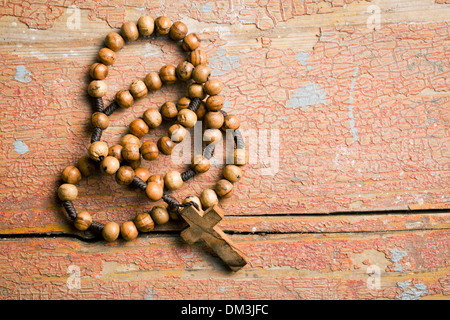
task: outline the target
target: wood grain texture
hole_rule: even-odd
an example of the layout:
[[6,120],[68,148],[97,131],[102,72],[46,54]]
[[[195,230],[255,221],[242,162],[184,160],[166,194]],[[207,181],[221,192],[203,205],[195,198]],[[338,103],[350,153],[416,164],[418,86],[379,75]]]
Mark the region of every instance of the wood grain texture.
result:
[[[178,236],[159,236],[141,237],[131,242],[118,241],[112,244],[99,243],[91,244],[69,239],[33,239],[1,240],[0,245],[1,258],[0,292],[1,298],[39,299],[378,299],[408,299],[441,297],[449,294],[449,275],[448,244],[444,239],[449,237],[448,230],[434,231],[384,233],[382,237],[375,233],[359,234],[338,234],[324,233],[317,235],[300,234],[259,236],[255,235],[232,236],[233,240],[249,255],[249,265],[234,273],[225,268],[220,260],[207,247],[186,245]],[[370,288],[367,284],[371,276],[370,265],[376,265],[380,272],[380,286],[376,289]],[[77,276],[80,282],[77,289],[74,280]]]
[[[450,5],[448,0],[354,1],[350,0],[192,1],[51,1],[35,0],[31,2],[7,1],[0,3],[0,151],[0,297],[7,299],[107,299],[233,298],[301,299],[344,298],[367,299],[449,298],[449,279],[450,139],[450,52]],[[129,20],[135,21],[144,14],[169,16],[174,21],[181,19],[202,41],[201,48],[207,52],[214,75],[224,82],[225,112],[239,116],[251,159],[232,197],[220,202],[226,215],[219,225],[249,256],[249,265],[235,275],[228,274],[206,246],[186,246],[177,235],[186,225],[182,222],[171,222],[129,243],[94,242],[88,232],[75,231],[56,196],[62,170],[88,152],[92,105],[87,93],[89,66],[93,63],[107,33]],[[113,177],[93,176],[79,182],[79,198],[74,201],[78,211],[87,210],[97,222],[124,222],[153,207],[143,192],[116,184]],[[128,45],[117,53],[117,62],[109,69],[107,102],[113,100],[114,93],[168,63],[177,65],[186,54],[168,39],[144,39]],[[137,102],[132,108],[114,113],[102,139],[112,145],[119,142],[130,122],[150,107],[160,107],[166,100],[176,101],[186,93],[187,86],[170,86]],[[214,186],[225,164],[219,151],[208,172],[196,177],[173,195],[180,200]],[[164,174],[171,170],[185,171],[191,159],[188,155],[184,164],[162,154],[157,161],[142,163],[153,174]],[[67,281],[71,264],[81,271],[81,289],[69,290]],[[368,267],[373,265],[381,269],[381,289],[370,289]],[[167,133],[169,122],[142,138],[154,142]]]

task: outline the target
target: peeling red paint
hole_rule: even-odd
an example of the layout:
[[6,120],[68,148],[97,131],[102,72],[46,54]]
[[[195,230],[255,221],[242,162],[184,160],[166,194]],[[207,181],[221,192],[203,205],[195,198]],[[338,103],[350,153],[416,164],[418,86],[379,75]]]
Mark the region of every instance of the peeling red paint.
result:
[[[450,56],[446,46],[450,33],[450,22],[386,24],[374,32],[363,25],[321,27],[313,48],[279,47],[278,35],[270,30],[295,17],[336,12],[353,0],[335,0],[215,2],[203,0],[190,2],[156,1],[147,4],[145,11],[154,15],[167,14],[171,19],[191,18],[201,22],[221,24],[252,24],[265,32],[258,31],[257,39],[259,47],[231,48],[219,31],[200,34],[205,49],[226,85],[227,112],[238,115],[249,147],[259,144],[250,138],[260,135],[250,129],[279,129],[279,169],[274,176],[261,174],[268,165],[259,159],[244,168],[245,174],[233,197],[221,203],[227,215],[220,227],[232,233],[232,237],[250,257],[250,264],[241,272],[231,275],[209,249],[203,245],[187,246],[176,236],[167,236],[158,231],[181,230],[182,223],[160,226],[152,233],[131,242],[89,243],[63,238],[13,238],[0,240],[0,299],[385,299],[449,297],[450,282],[448,213],[442,212],[379,215],[357,214],[364,210],[450,209],[449,70]],[[3,51],[0,55],[0,130],[2,137],[0,141],[0,233],[13,234],[59,231],[73,232],[55,193],[62,169],[86,153],[90,136],[89,121],[91,106],[86,94],[88,66],[80,62],[51,57],[25,57]],[[94,176],[81,182],[76,207],[88,210],[97,221],[126,221],[152,206],[141,192],[117,185],[111,177]],[[150,56],[137,43],[135,55],[119,52],[117,64],[110,68],[108,101],[133,80],[158,69],[167,62],[176,63],[185,58],[173,43],[156,41],[164,55]],[[50,29],[67,11],[74,1],[59,2],[31,1],[7,1],[0,5],[0,16],[13,16],[33,29]],[[124,132],[123,128],[150,106],[157,107],[169,99],[174,101],[186,93],[183,87],[171,87],[140,101],[130,110],[117,112],[111,118],[112,127],[102,136],[111,145],[117,143]],[[76,5],[91,20],[104,20],[114,29],[127,19],[127,10],[140,9],[141,4],[114,4],[110,1],[77,1]],[[197,177],[175,195],[179,199],[211,187],[220,176],[221,168],[213,166],[209,172]],[[69,266],[79,266],[82,277],[80,289],[68,290]],[[374,265],[381,269],[381,289],[368,287],[369,268]],[[24,82],[15,80],[17,66],[24,66],[32,76]],[[152,172],[162,174],[168,170],[167,161],[160,160],[151,164]],[[144,139],[154,141],[168,130],[166,124]],[[14,151],[14,142],[19,140],[26,144],[30,150],[22,154]],[[296,216],[303,213],[325,213],[346,212],[338,215]],[[184,170],[187,165],[170,164],[171,170]],[[436,4],[449,4],[448,0],[435,0]]]
[[[291,236],[273,235],[265,237],[233,236],[241,248],[249,253],[250,264],[238,273],[231,274],[224,269],[218,258],[211,257],[211,252],[207,247],[186,245],[177,237],[159,237],[141,238],[129,243],[120,241],[113,244],[84,244],[75,240],[53,239],[36,239],[4,240],[0,242],[1,261],[0,294],[2,298],[51,299],[97,299],[146,299],[151,292],[151,299],[366,299],[382,298],[395,299],[406,289],[397,286],[397,282],[421,283],[428,288],[425,296],[448,295],[448,275],[449,267],[448,244],[449,234],[448,230],[412,234],[408,233],[364,236],[344,235],[329,237],[302,235]],[[378,290],[367,286],[368,275],[365,264],[355,266],[354,254],[364,254],[372,249],[383,252],[386,262],[373,262],[387,264],[387,268],[381,270],[381,286]],[[408,259],[401,262],[405,272],[395,272],[391,269],[390,252],[394,247],[408,252]],[[70,264],[79,267],[81,275],[81,289],[69,290],[66,283],[69,276],[67,271]],[[106,270],[107,263],[112,263],[110,269]]]
[[[156,1],[146,2],[145,7],[146,11],[154,15],[166,15],[173,19],[181,19],[188,16],[199,21],[212,23],[231,24],[239,23],[244,24],[255,24],[260,30],[267,30],[276,27],[278,23],[285,22],[292,18],[304,15],[331,13],[333,7],[340,7],[355,2],[354,0],[308,0],[247,1],[243,2],[229,1],[211,1],[207,0],[184,2],[181,6],[178,1],[171,0],[169,1]],[[93,20],[98,19],[104,20],[113,28],[119,27],[126,19],[126,9],[142,9],[142,3],[136,4],[132,2],[113,4],[109,1],[65,1],[61,3],[49,3],[43,0],[33,0],[32,2],[26,1],[8,1],[0,5],[0,16],[14,16],[31,28],[40,29],[47,29],[52,27],[57,19],[61,17],[68,8],[76,8],[89,11],[89,19]],[[207,10],[203,9],[206,4]]]

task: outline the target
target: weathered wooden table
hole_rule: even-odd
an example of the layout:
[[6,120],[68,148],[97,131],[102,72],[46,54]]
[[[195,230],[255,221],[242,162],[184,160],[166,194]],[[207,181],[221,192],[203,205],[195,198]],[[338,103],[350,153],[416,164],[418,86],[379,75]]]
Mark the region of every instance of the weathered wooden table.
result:
[[[6,1],[0,4],[1,43],[0,48],[0,146],[0,299],[425,299],[450,297],[450,94],[450,4],[448,0],[354,1],[349,0],[185,1],[105,1],[67,1]],[[109,31],[144,14],[169,16],[173,21],[181,20],[200,36],[215,74],[226,83],[226,111],[239,116],[252,160],[233,197],[222,202],[225,218],[219,225],[249,256],[249,265],[234,274],[203,244],[185,245],[178,234],[185,224],[176,222],[161,226],[131,242],[90,240],[72,228],[56,195],[61,170],[85,155],[91,131],[89,124],[91,105],[85,90],[89,81],[87,71]],[[116,184],[112,177],[97,176],[82,180],[76,206],[90,211],[97,221],[124,221],[152,207],[143,193]],[[140,40],[120,51],[107,79],[110,87],[106,100],[111,101],[113,93],[169,62],[176,63],[185,56],[172,41]],[[138,102],[132,109],[112,114],[110,127],[102,137],[112,145],[119,141],[129,123],[150,107],[157,107],[167,100],[177,100],[185,91],[185,87],[171,86]],[[180,199],[214,185],[223,165],[219,156],[209,172],[195,178],[175,196]],[[185,169],[187,165],[173,163],[169,158],[142,165],[157,173]],[[168,129],[164,126],[143,138],[153,142]]]

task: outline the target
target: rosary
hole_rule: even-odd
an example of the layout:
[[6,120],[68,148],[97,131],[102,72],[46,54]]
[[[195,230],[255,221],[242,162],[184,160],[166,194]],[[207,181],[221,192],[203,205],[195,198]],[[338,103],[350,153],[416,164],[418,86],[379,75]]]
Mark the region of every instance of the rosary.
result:
[[[216,224],[223,219],[224,213],[218,205],[220,198],[230,197],[233,193],[233,183],[240,181],[242,174],[241,166],[247,162],[244,140],[239,130],[240,123],[238,118],[223,111],[224,97],[220,94],[224,85],[219,79],[210,79],[212,69],[208,66],[206,53],[199,49],[200,41],[195,33],[189,33],[186,25],[179,21],[172,23],[169,18],[162,16],[155,19],[148,16],[141,16],[137,23],[127,21],[120,27],[120,32],[110,32],[105,39],[105,47],[99,50],[96,63],[92,64],[89,71],[92,80],[88,87],[88,94],[93,98],[94,110],[91,119],[93,129],[88,154],[80,158],[76,166],[67,166],[63,171],[61,176],[64,183],[58,187],[58,196],[76,229],[83,231],[89,229],[96,233],[101,234],[106,241],[115,241],[120,236],[127,241],[135,239],[140,232],[151,232],[156,224],[163,224],[180,216],[189,224],[181,233],[182,239],[189,244],[202,240],[235,272],[247,264],[248,258]],[[78,196],[77,184],[83,176],[88,177],[97,170],[98,164],[103,175],[115,175],[115,181],[120,185],[131,185],[145,192],[148,199],[153,202],[162,200],[167,203],[168,207],[154,206],[149,213],[140,213],[132,220],[119,224],[115,222],[101,223],[93,220],[91,215],[86,211],[76,212],[73,202]],[[175,66],[171,64],[164,65],[158,72],[149,72],[143,80],[132,81],[128,90],[120,90],[116,94],[113,102],[105,108],[102,97],[107,93],[108,87],[104,80],[108,74],[108,66],[113,65],[116,60],[116,52],[123,48],[125,43],[137,40],[141,36],[146,37],[154,34],[167,35],[182,46],[183,50],[188,53],[188,59]],[[141,117],[131,122],[129,126],[129,133],[124,136],[119,145],[108,147],[107,142],[101,141],[102,131],[108,128],[110,115],[119,108],[129,109],[135,101],[143,98],[150,92],[160,89],[163,84],[174,84],[177,80],[193,82],[189,85],[187,96],[178,100],[177,104],[169,101],[164,103],[159,110],[152,108],[146,110]],[[181,173],[177,171],[169,171],[165,175],[151,174],[149,170],[140,166],[142,158],[148,161],[154,161],[160,153],[170,155],[177,144],[182,142],[187,133],[187,128],[192,128],[199,119],[204,121],[203,137],[207,140],[202,154],[195,154],[188,169]],[[234,141],[232,163],[225,166],[222,178],[215,184],[214,189],[204,189],[199,197],[193,196],[186,197],[181,203],[171,196],[170,192],[181,188],[186,181],[209,170],[216,144],[222,140],[222,131],[231,131]],[[158,127],[163,120],[176,122],[168,128],[168,135],[160,138],[156,143],[149,141],[141,144],[140,139],[148,133],[150,129]]]

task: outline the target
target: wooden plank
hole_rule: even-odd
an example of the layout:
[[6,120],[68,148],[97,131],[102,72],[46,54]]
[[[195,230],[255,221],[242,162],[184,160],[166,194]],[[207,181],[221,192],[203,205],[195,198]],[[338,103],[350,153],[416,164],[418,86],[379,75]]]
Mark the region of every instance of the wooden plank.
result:
[[[450,27],[446,21],[419,25],[415,30],[405,23],[382,26],[376,37],[363,26],[344,29],[336,27],[322,28],[319,40],[310,51],[267,47],[240,51],[240,55],[228,55],[225,44],[207,44],[213,67],[222,68],[220,77],[227,83],[228,111],[241,117],[244,134],[250,134],[252,129],[277,129],[280,137],[278,167],[275,175],[267,174],[265,161],[259,150],[256,162],[246,166],[244,179],[238,184],[235,196],[223,202],[224,211],[234,215],[245,214],[250,210],[257,214],[318,213],[340,211],[401,210],[423,206],[430,208],[449,208],[448,118],[448,80],[446,76],[449,57],[445,49]],[[59,174],[66,165],[73,164],[85,153],[89,139],[88,121],[91,110],[85,93],[87,65],[75,61],[16,56],[12,52],[2,54],[1,88],[2,126],[0,182],[2,214],[0,220],[0,228],[33,228],[57,223],[60,205],[55,198]],[[81,183],[77,206],[118,221],[127,215],[126,210],[138,198],[131,190],[117,186],[111,179],[95,177]],[[118,62],[111,70],[111,92],[108,97],[135,78],[144,76],[149,69],[145,67],[136,70],[132,65],[160,67],[165,59],[176,61],[181,55],[168,43],[163,56],[136,56],[146,47],[136,43],[137,52],[120,52]],[[129,112],[120,112],[111,117],[112,127],[103,137],[111,144],[117,143],[127,124],[150,106],[159,106],[167,99],[182,95],[182,88],[169,88],[140,102]],[[199,194],[203,188],[210,187],[219,177],[221,166],[216,163],[210,171],[189,183],[189,187],[175,194],[180,199],[190,194]],[[311,105],[300,96],[311,88],[318,104]],[[151,163],[153,172],[163,173],[168,170],[165,162]],[[112,216],[99,208],[124,207],[119,216]],[[351,104],[358,138],[353,135],[349,116]],[[145,140],[155,140],[168,128],[164,126]],[[185,170],[186,165],[172,163],[171,169]],[[235,58],[240,61],[230,69],[225,65]],[[247,139],[250,146],[258,145],[252,137]],[[255,134],[264,141],[262,130]],[[400,75],[405,81],[401,85],[397,80]],[[429,41],[420,43],[425,36]],[[391,41],[395,46],[386,46]]]
[[[122,242],[93,244],[65,238],[44,238],[4,239],[0,241],[0,295],[2,299],[413,299],[438,297],[448,299],[450,294],[449,265],[450,257],[448,249],[449,229],[417,232],[396,232],[356,234],[352,233],[327,233],[319,235],[302,234],[288,235],[232,235],[232,239],[249,255],[249,265],[234,273],[228,271],[219,258],[212,256],[212,252],[204,245],[188,246],[179,237],[167,236],[149,236],[129,242]],[[379,271],[379,282],[374,281],[373,270]]]
[[[438,211],[424,213],[392,213],[388,214],[380,213],[339,214],[333,215],[285,215],[269,216],[265,215],[257,216],[226,216],[219,224],[222,229],[229,233],[251,233],[255,234],[268,233],[311,233],[334,232],[362,232],[405,231],[422,230],[449,229],[450,214]],[[59,234],[63,233],[77,235],[83,238],[91,238],[95,236],[88,231],[82,232],[75,229],[63,209],[60,209],[56,223],[43,224],[38,227],[21,228],[11,224],[1,230],[1,235],[28,234]],[[123,222],[134,218],[137,213],[146,212],[139,206],[126,208],[124,215],[121,208],[108,208],[104,210],[113,216],[120,217],[118,221]],[[182,220],[171,220],[165,225],[156,225],[152,233],[179,232],[188,225]],[[95,220],[104,223],[110,221],[107,215],[94,216]],[[49,216],[52,211],[44,211],[44,217],[48,212]]]

